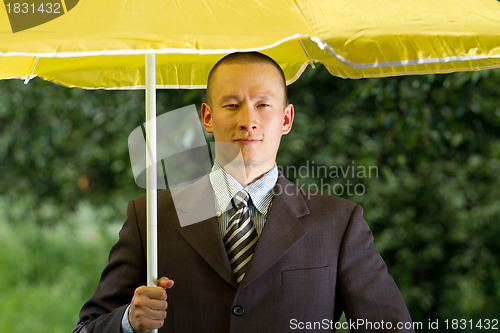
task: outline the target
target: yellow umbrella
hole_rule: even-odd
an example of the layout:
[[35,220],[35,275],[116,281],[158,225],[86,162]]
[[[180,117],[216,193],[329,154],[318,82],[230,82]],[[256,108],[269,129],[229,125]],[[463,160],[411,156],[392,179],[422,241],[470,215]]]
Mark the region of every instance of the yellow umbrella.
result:
[[0,12],[0,56],[0,78],[29,78],[35,76],[65,85],[87,88],[145,88],[144,54],[156,52],[156,81],[159,88],[204,88],[208,71],[220,55],[238,50],[264,50],[284,67],[288,84],[298,78],[309,62],[321,62],[336,76],[354,78],[387,76],[409,74],[439,73],[500,67],[500,2],[496,0],[421,0],[417,1],[395,0],[322,0],[224,1],[220,0],[190,1],[56,0],[5,0]]
[[[155,88],[204,88],[209,70],[223,54],[238,51],[259,50],[273,57],[284,69],[289,84],[297,79],[309,63],[321,62],[335,76],[354,78],[475,70],[500,67],[500,2],[496,0],[284,0],[262,1],[186,0],[182,1],[66,0],[4,0],[4,7],[0,7],[0,79],[17,78],[28,80],[35,76],[70,87],[120,89],[146,88],[146,129],[150,153],[148,163],[156,160],[156,132],[155,117]],[[153,285],[156,278],[156,177],[148,176],[148,268],[148,284]]]

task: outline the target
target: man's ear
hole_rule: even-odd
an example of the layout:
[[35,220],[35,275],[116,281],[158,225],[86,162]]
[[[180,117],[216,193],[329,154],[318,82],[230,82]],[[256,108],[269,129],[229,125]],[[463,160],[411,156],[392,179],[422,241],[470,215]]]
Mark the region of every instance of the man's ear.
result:
[[212,116],[210,108],[208,104],[204,103],[202,103],[201,110],[201,115],[203,126],[207,133],[213,133],[212,122]]
[[285,108],[284,112],[283,123],[282,134],[288,134],[290,131],[292,127],[294,116],[294,108],[292,104],[288,104]]

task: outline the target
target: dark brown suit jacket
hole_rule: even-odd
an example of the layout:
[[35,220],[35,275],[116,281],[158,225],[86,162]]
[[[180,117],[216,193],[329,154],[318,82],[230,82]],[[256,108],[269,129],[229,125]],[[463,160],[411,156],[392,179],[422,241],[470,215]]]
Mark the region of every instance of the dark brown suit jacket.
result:
[[[249,268],[241,284],[236,284],[224,247],[216,216],[181,228],[177,215],[197,214],[204,209],[213,209],[213,197],[206,195],[206,187],[210,188],[208,176],[180,191],[181,204],[174,205],[170,190],[158,192],[159,276],[167,276],[175,281],[175,286],[167,292],[169,305],[166,322],[159,332],[184,332],[188,333],[207,332],[221,333],[228,332],[322,332],[331,331],[344,311],[351,324],[351,332],[379,331],[372,328],[388,327],[411,321],[406,305],[383,260],[374,247],[372,234],[362,215],[362,208],[351,201],[332,196],[308,193],[280,175],[275,196]],[[146,214],[145,197],[129,202],[126,221],[120,233],[120,238],[111,250],[108,263],[92,298],[83,306],[75,332],[121,332],[121,319],[137,287],[146,283],[146,233],[145,226]]]

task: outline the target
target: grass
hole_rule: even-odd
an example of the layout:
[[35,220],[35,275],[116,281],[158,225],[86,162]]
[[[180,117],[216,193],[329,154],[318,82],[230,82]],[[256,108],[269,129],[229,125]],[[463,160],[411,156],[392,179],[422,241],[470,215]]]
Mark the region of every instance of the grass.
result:
[[[23,220],[13,219],[5,214],[8,208],[4,201],[0,200],[0,291],[0,332],[30,332],[34,333],[41,332],[71,332],[76,323],[81,306],[92,294],[101,272],[106,264],[110,247],[116,240],[124,216],[118,217],[112,224],[104,218],[107,212],[103,209],[95,209],[87,204],[80,204],[76,212],[63,215],[50,225],[39,225],[28,213]],[[57,217],[57,207],[42,207],[53,215]]]

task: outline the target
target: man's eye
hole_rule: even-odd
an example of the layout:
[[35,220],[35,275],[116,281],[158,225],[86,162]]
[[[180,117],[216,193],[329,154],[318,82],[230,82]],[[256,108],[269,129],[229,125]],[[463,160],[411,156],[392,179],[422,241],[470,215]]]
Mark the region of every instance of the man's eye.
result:
[[223,106],[226,108],[235,108],[239,106],[236,104],[228,104]]
[[271,104],[262,103],[257,106],[262,107],[269,107],[270,105]]

